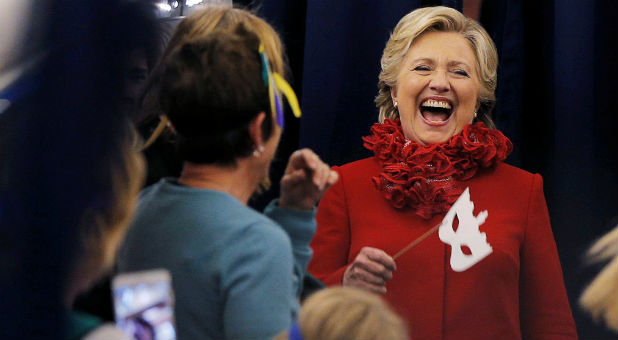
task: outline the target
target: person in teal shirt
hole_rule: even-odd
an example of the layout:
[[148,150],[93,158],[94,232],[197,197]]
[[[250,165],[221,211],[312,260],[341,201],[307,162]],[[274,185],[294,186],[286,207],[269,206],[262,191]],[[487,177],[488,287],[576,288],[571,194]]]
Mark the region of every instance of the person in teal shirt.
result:
[[[272,27],[249,12],[229,7],[208,6],[180,23],[154,76],[159,78],[158,97],[162,109],[177,134],[177,151],[185,163],[180,178],[165,178],[142,192],[135,218],[119,253],[118,268],[121,273],[165,267],[170,272],[176,301],[175,314],[178,339],[269,339],[289,327],[296,315],[304,275],[312,253],[309,244],[315,232],[315,204],[327,188],[337,181],[337,175],[308,148],[292,153],[281,183],[280,198],[271,203],[262,214],[247,206],[247,202],[266,177],[277,148],[283,125],[282,92],[291,93],[280,75],[284,72],[281,42]],[[288,97],[293,108],[296,98]]]

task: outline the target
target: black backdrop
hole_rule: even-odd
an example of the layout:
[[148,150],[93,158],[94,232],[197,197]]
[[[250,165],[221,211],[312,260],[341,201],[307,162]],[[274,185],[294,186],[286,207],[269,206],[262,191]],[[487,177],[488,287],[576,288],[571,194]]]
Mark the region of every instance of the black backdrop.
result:
[[[583,1],[571,0],[535,1],[493,0],[483,2],[480,20],[496,43],[500,59],[495,120],[498,126],[515,144],[515,150],[506,162],[543,176],[545,192],[571,305],[580,337],[584,339],[612,339],[616,336],[591,320],[577,305],[577,297],[599,268],[584,265],[583,254],[593,241],[617,223],[618,209],[617,129],[616,89],[614,82],[618,76],[616,66],[617,52],[616,2],[608,0]],[[361,138],[378,118],[373,101],[377,91],[377,78],[381,53],[390,32],[401,17],[419,6],[442,4],[462,10],[462,1],[358,0],[353,1],[307,0],[297,1],[267,0],[263,1],[234,1],[256,10],[280,32],[286,45],[291,65],[293,85],[301,99],[303,116],[299,124],[289,116],[278,159],[273,168],[273,178],[279,178],[286,158],[297,147],[310,147],[330,164],[338,165],[371,155],[362,146]],[[275,186],[271,193],[253,202],[256,207],[262,206],[279,189]]]

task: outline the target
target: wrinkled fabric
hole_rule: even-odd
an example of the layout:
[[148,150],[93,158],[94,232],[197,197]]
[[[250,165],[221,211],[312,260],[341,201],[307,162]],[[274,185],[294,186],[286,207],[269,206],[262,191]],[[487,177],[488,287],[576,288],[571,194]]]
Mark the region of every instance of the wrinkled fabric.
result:
[[402,209],[409,207],[416,210],[416,214],[425,219],[447,212],[466,187],[460,183],[473,177],[479,169],[493,167],[496,163],[504,160],[513,151],[513,145],[500,131],[486,128],[482,122],[466,125],[462,131],[445,142],[427,145],[422,145],[405,138],[399,119],[393,120],[387,119],[382,123],[375,123],[371,129],[371,135],[363,138],[364,146],[373,152],[383,171],[372,179],[375,186],[395,208]]

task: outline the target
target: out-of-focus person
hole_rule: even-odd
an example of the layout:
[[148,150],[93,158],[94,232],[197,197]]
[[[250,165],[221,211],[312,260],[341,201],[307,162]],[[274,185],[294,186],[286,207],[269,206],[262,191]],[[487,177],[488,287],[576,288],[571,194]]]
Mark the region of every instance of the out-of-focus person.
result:
[[589,313],[595,320],[603,322],[609,328],[618,333],[618,226],[602,237],[592,246],[588,252],[588,257],[591,262],[608,262],[582,293],[579,300],[581,307]]
[[100,170],[95,183],[90,183],[94,187],[102,188],[96,198],[96,203],[89,206],[83,213],[78,230],[78,242],[66,287],[64,303],[68,311],[67,339],[125,339],[129,337],[121,332],[112,323],[104,324],[101,319],[91,314],[71,309],[77,295],[87,290],[99,279],[111,271],[118,248],[122,241],[134,213],[138,194],[143,182],[145,172],[143,159],[138,150],[137,137],[127,119],[125,133],[119,135],[121,139],[112,141],[113,145],[107,154],[101,155]]
[[[310,272],[327,284],[359,287],[383,295],[408,322],[412,338],[425,339],[575,339],[577,335],[567,296],[545,201],[542,177],[503,163],[512,149],[512,144],[494,125],[491,119],[497,81],[497,52],[489,35],[478,23],[447,7],[429,7],[412,11],[400,20],[387,43],[382,57],[376,102],[380,121],[374,125],[364,144],[375,156],[335,168],[341,180],[325,194],[318,208],[318,231],[311,245],[315,253],[309,267]],[[415,240],[423,240],[408,251],[400,252]]]
[[[133,142],[128,133],[128,122],[119,108],[123,38],[130,32],[142,29],[129,21],[113,21],[123,14],[124,0],[94,1],[55,0],[23,1],[8,0],[0,3],[0,97],[5,105],[0,110],[0,220],[3,256],[0,267],[4,274],[0,280],[3,305],[6,311],[0,321],[0,338],[81,338],[90,328],[81,325],[85,318],[69,310],[75,295],[100,275],[103,263],[108,263],[125,227],[137,189],[141,184],[141,175],[128,175],[132,162],[123,158],[128,151],[137,156],[136,150],[126,151],[125,146]],[[8,49],[4,44],[7,38],[16,38]]]
[[[177,134],[177,151],[185,163],[180,178],[165,178],[142,191],[136,216],[119,254],[118,268],[121,272],[165,268],[171,272],[176,301],[177,334],[180,339],[270,338],[289,327],[298,309],[298,300],[306,267],[312,253],[308,245],[315,232],[315,204],[327,187],[336,182],[338,176],[309,149],[299,150],[291,156],[281,183],[280,198],[270,204],[262,214],[248,207],[247,202],[268,173],[284,125],[281,97],[285,87],[282,76],[284,68],[281,43],[275,31],[265,22],[247,11],[226,7],[217,7],[194,13],[179,24],[155,76],[159,77],[156,93],[162,109]],[[187,34],[199,29],[201,34]]]
[[[164,31],[162,23],[156,18],[155,13],[156,8],[150,0],[131,1],[123,1],[114,17],[115,21],[134,28],[122,30],[122,39],[117,39],[111,47],[119,60],[119,73],[116,97],[117,110],[124,116],[130,118],[134,123],[138,112],[140,97],[149,74],[154,67],[163,48],[164,38]],[[75,309],[97,316],[106,321],[114,321],[114,312],[112,303],[110,278],[107,274],[88,290],[77,296],[73,303]],[[152,178],[160,179],[164,174],[180,172],[180,163],[175,157],[173,151],[173,145],[164,138],[160,138],[155,145],[144,152],[146,160],[146,182],[142,181],[143,185],[153,182]],[[138,132],[142,132],[148,128],[139,127]],[[147,137],[149,133],[140,133]]]
[[279,335],[274,339],[307,340],[333,340],[356,339],[408,339],[407,328],[404,321],[398,316],[383,298],[360,289],[352,287],[333,287],[318,291],[307,298],[299,311],[298,321],[287,331]]
[[123,53],[121,94],[119,100],[121,110],[137,124],[139,109],[139,101],[147,81],[149,75],[154,68],[165,46],[165,39],[166,33],[164,24],[155,17],[155,8],[150,1],[131,1],[124,4],[123,16],[117,20],[132,21],[134,25],[140,29],[125,33],[125,39],[121,42],[124,46],[116,46]]

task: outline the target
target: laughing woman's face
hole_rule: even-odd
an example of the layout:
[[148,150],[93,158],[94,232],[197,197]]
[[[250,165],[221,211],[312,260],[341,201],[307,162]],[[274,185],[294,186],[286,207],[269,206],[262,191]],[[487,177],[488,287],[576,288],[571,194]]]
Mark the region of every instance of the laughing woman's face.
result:
[[397,103],[403,131],[406,137],[423,145],[443,142],[462,131],[465,125],[471,123],[478,105],[479,83],[476,58],[473,50],[469,43],[461,34],[454,32],[428,32],[419,37],[410,47],[405,57],[397,78],[397,85],[391,91],[393,99]]

